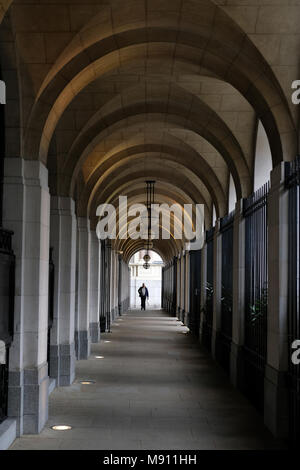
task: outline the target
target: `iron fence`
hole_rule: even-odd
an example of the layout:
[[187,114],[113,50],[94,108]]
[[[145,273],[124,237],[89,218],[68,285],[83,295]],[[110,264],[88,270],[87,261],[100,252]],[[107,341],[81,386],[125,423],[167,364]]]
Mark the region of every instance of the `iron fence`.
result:
[[[293,342],[300,339],[300,301],[299,292],[300,270],[300,230],[299,226],[300,220],[300,192],[299,188],[300,176],[300,156],[295,161],[286,165],[286,189],[288,190],[289,204],[289,208],[288,259],[288,335],[288,356],[291,357],[292,346]],[[293,364],[293,362],[289,361],[288,379],[289,401],[289,423],[290,441],[296,448],[300,443],[300,365]]]
[[269,183],[267,183],[248,198],[244,200],[243,213],[245,220],[245,339],[243,351],[244,365],[244,390],[247,396],[260,411],[263,411],[264,403],[264,377],[267,347],[267,300],[268,278],[268,240],[267,217],[267,198],[269,190]]
[[0,229],[0,339],[1,343],[0,378],[0,423],[6,418],[7,414],[8,386],[9,356],[9,348],[13,339],[14,323],[14,303],[15,281],[15,257],[12,248],[12,237],[13,233],[4,229]]
[[174,257],[166,266],[162,268],[162,307],[169,313],[173,316],[176,316],[177,282],[177,257]]
[[202,340],[205,347],[210,351],[212,343],[212,334],[213,312],[213,273],[214,251],[214,237],[215,227],[206,232],[207,256],[206,281],[205,290],[206,288],[206,294],[205,305],[202,311],[203,318],[202,327]]
[[188,326],[191,332],[197,337],[199,336],[200,320],[200,313],[201,291],[201,250],[194,251],[190,251],[190,311],[189,324]]
[[221,280],[222,284],[221,301],[221,327],[219,333],[218,331],[216,354],[218,360],[229,374],[230,368],[230,360],[232,336],[232,316],[233,270],[233,231],[234,211],[221,219],[220,224],[220,231],[222,238],[222,249]]

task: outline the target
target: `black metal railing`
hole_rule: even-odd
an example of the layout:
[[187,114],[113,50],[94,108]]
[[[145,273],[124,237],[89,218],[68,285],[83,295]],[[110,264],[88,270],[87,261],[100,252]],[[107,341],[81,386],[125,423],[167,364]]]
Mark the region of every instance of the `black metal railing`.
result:
[[188,326],[191,332],[197,337],[199,337],[200,319],[201,288],[201,250],[194,251],[190,251],[190,274],[189,278],[190,282],[190,311],[189,324]]
[[15,257],[12,250],[12,232],[0,228],[0,343],[1,356],[0,367],[0,423],[7,417],[8,383],[9,359],[9,348],[13,339],[14,327],[14,306],[15,284]]
[[12,247],[12,238],[13,232],[11,231],[0,228],[0,253],[9,254],[13,254]]
[[[288,262],[288,357],[291,357],[292,351],[292,346],[295,340],[300,340],[300,303],[299,290],[300,268],[300,230],[299,226],[300,220],[300,156],[295,161],[286,165],[286,175],[285,182],[287,191],[288,189],[289,205]],[[290,359],[288,373],[289,407],[289,431],[291,444],[295,447],[299,447],[300,441],[300,365],[294,364]]]
[[0,351],[1,356],[0,367],[0,423],[4,421],[7,416],[8,394],[8,383],[9,361],[9,347],[5,346],[1,351],[1,344],[0,346]]
[[214,237],[215,227],[206,232],[207,256],[206,279],[206,283],[205,288],[206,292],[206,296],[204,308],[202,310],[203,319],[202,324],[202,341],[204,346],[210,351],[212,344],[212,334],[213,312],[213,273],[214,269],[213,265],[214,261]]
[[269,190],[269,182],[244,201],[243,212],[245,219],[245,339],[243,351],[244,363],[244,390],[249,399],[251,400],[258,410],[263,411],[264,405],[264,376],[266,360],[267,344],[267,313],[268,265],[268,240],[267,217],[267,198]]
[[177,316],[176,315],[177,283],[177,257],[174,257],[162,270],[162,307],[169,313],[173,316]]
[[221,327],[218,333],[216,348],[216,355],[219,362],[229,374],[230,368],[230,360],[232,336],[232,309],[233,287],[233,231],[234,211],[221,219],[220,224],[220,230],[222,237],[222,263],[221,267],[222,275],[221,310]]

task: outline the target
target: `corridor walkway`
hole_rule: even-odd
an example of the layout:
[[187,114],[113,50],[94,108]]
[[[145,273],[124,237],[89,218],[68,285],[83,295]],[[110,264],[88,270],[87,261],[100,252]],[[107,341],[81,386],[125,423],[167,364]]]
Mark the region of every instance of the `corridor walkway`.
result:
[[[44,431],[39,436],[25,436],[16,440],[10,449],[97,449],[147,449],[256,449],[281,447],[264,427],[261,418],[243,396],[232,388],[225,373],[200,348],[193,338],[185,334],[186,330],[175,318],[171,318],[161,311],[141,312],[137,310],[129,312],[113,324],[112,333],[103,335],[101,343],[92,347],[92,354],[88,361],[78,361],[76,379],[73,386],[55,389],[50,398],[49,419]],[[50,427],[56,424],[67,424],[73,427],[70,431],[54,431]],[[95,380],[93,385],[80,385],[81,380]],[[94,356],[105,356],[101,360]]]

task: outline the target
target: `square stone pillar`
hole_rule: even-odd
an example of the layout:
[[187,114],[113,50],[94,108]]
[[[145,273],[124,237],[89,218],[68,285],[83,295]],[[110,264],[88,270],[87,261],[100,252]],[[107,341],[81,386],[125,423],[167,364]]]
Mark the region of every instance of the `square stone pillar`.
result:
[[184,321],[184,312],[185,314],[184,307],[185,295],[184,291],[185,287],[185,256],[184,252],[182,252],[180,258],[180,319],[183,323]]
[[288,192],[285,188],[284,183],[285,176],[283,162],[271,171],[271,186],[268,198],[268,240],[269,245],[268,256],[268,322],[267,345],[267,361],[265,371],[265,396],[264,419],[267,426],[276,437],[285,438],[288,434],[288,391],[286,385],[286,373],[288,369],[289,354],[288,343],[288,226]]
[[12,242],[16,257],[14,339],[10,353],[9,376],[9,391],[8,414],[16,419],[18,436],[25,432],[31,434],[40,432],[48,418],[48,374],[47,351],[48,313],[49,234],[50,200],[48,186],[48,172],[45,166],[37,161],[25,161],[19,158],[10,158],[5,160],[4,181],[3,222],[6,228],[14,231]]
[[55,378],[57,386],[65,386],[69,385],[74,381],[75,375],[75,345],[74,341],[75,329],[75,285],[76,263],[76,243],[77,229],[75,211],[75,201],[68,197],[51,196],[51,203],[50,226],[50,243],[53,248],[53,260],[55,268],[54,289],[54,314],[53,325],[51,329],[50,364],[50,376]]
[[221,328],[221,308],[222,286],[222,236],[220,232],[220,220],[217,220],[215,225],[214,238],[214,251],[213,274],[213,311],[212,334],[212,355],[215,360],[217,355],[216,353],[218,337],[219,332]]
[[177,313],[178,318],[180,318],[180,308],[181,290],[180,292],[181,286],[181,273],[180,275],[181,265],[180,254],[178,254],[177,263],[177,281],[176,279],[177,285],[177,310],[176,315]]
[[206,303],[206,293],[207,271],[207,246],[205,242],[204,244],[201,253],[201,295],[200,316],[199,338],[199,342],[202,343],[203,331],[203,310],[205,309]]
[[189,251],[186,251],[185,256],[185,302],[184,309],[185,311],[184,322],[186,326],[189,326],[190,306],[190,274],[189,270],[190,266],[190,262]]
[[231,363],[230,374],[232,384],[237,387],[243,388],[243,369],[242,348],[244,344],[244,331],[245,327],[244,323],[245,313],[245,220],[243,216],[243,199],[236,202],[233,226],[233,296],[232,325]]
[[78,217],[77,220],[77,293],[76,326],[75,337],[77,356],[79,360],[88,358],[90,354],[90,337],[88,300],[89,292],[88,274],[89,266],[89,239],[90,223],[88,219],[84,217]]
[[89,313],[90,329],[91,343],[98,343],[100,340],[100,334],[99,311],[99,248],[100,242],[96,234],[96,230],[90,230],[89,235]]

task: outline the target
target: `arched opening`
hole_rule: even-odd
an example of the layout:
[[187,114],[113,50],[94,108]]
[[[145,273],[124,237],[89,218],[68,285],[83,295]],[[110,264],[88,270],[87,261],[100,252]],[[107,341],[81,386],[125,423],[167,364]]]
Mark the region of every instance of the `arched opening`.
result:
[[256,141],[255,153],[254,170],[254,181],[253,186],[255,191],[262,187],[265,183],[269,181],[270,177],[270,173],[273,167],[272,162],[272,158],[271,151],[268,138],[264,128],[260,120],[258,123]]
[[141,308],[141,303],[138,290],[142,285],[144,283],[148,290],[149,294],[149,301],[145,306],[151,309],[161,309],[162,273],[163,261],[159,254],[153,251],[149,252],[150,259],[149,264],[149,269],[145,269],[143,265],[145,264],[144,257],[147,251],[143,250],[140,250],[132,256],[129,263],[130,273],[130,305],[132,309],[137,309]]
[[230,173],[229,184],[228,203],[228,213],[229,213],[235,209],[235,205],[237,200],[236,191],[232,175]]

